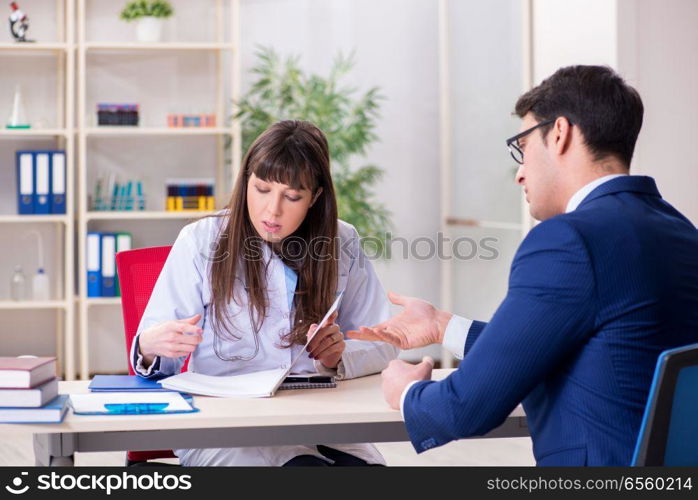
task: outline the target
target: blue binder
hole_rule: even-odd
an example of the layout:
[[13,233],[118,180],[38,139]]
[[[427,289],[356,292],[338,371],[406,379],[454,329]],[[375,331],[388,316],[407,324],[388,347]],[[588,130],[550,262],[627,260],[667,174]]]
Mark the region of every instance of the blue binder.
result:
[[50,187],[51,197],[51,206],[50,211],[54,214],[66,214],[66,162],[65,151],[53,151],[51,154],[51,169],[50,173],[51,177]]
[[112,233],[103,233],[101,236],[101,297],[116,297],[116,265],[115,261],[116,247],[116,235]]
[[87,247],[86,252],[87,282],[87,297],[98,297],[102,296],[101,291],[102,274],[101,273],[101,234],[97,232],[88,232],[86,242]]
[[95,375],[87,388],[93,392],[117,392],[126,391],[149,392],[161,392],[159,391],[172,392],[170,390],[163,388],[157,380],[149,379],[133,375]]
[[34,153],[34,214],[50,214],[50,209],[51,197],[50,187],[51,153],[44,151],[38,151]]
[[34,154],[30,151],[16,151],[16,158],[17,182],[17,191],[18,215],[34,214]]

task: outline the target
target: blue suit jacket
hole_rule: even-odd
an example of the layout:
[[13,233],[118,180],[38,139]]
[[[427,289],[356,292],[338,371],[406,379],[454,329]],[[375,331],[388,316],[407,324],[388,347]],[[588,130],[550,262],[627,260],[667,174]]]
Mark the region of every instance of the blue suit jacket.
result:
[[440,382],[418,382],[407,392],[404,405],[405,423],[412,442],[418,452],[464,437],[482,435],[501,424],[518,403],[523,402],[533,442],[533,451],[539,465],[629,465],[658,355],[663,350],[698,341],[698,232],[693,224],[662,199],[652,178],[639,176],[624,176],[605,182],[590,193],[575,211],[543,221],[528,234],[515,255],[510,274],[508,293],[489,323],[474,322],[467,336],[463,361],[452,375]]

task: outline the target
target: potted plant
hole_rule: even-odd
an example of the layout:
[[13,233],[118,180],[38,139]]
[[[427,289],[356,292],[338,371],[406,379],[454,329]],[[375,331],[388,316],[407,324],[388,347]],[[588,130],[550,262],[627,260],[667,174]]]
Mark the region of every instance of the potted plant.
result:
[[287,119],[307,120],[319,127],[327,135],[340,218],[354,225],[362,238],[366,250],[377,255],[389,255],[389,248],[385,246],[391,224],[389,211],[374,196],[373,187],[383,174],[383,169],[374,165],[357,165],[356,157],[365,156],[370,145],[378,139],[374,131],[378,116],[379,89],[375,87],[356,97],[354,89],[341,85],[340,80],[353,68],[353,58],[340,55],[336,58],[328,77],[306,73],[300,68],[298,57],[289,57],[284,61],[270,48],[260,48],[257,53],[258,63],[251,69],[256,79],[239,103],[239,111],[234,118],[241,120],[243,154],[248,149],[254,139],[276,121]]
[[161,41],[163,21],[173,15],[174,11],[170,3],[165,0],[136,0],[128,2],[121,12],[120,18],[128,22],[136,21],[136,34],[138,42],[156,42]]

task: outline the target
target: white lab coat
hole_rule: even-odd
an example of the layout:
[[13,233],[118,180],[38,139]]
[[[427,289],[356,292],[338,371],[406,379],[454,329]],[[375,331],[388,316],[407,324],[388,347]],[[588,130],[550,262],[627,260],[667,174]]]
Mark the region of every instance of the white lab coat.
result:
[[[268,269],[269,308],[259,334],[259,350],[252,360],[224,361],[214,352],[214,336],[211,319],[210,257],[219,229],[225,218],[203,218],[183,228],[175,242],[156,284],[139,326],[138,333],[164,321],[202,315],[199,325],[203,330],[203,340],[192,354],[189,371],[211,375],[223,376],[287,367],[303,346],[295,345],[291,348],[279,348],[281,336],[291,330],[291,319],[284,267],[280,259],[264,245],[265,260],[271,260]],[[356,230],[349,224],[339,220],[340,255],[337,291],[345,290],[336,322],[343,332],[383,321],[389,317],[389,308],[384,291],[370,263],[361,250]],[[197,466],[262,465],[278,466],[299,455],[312,455],[324,458],[312,443],[308,445],[291,446],[197,449],[173,450],[183,465]],[[340,379],[350,379],[380,372],[399,351],[389,344],[348,339],[336,375]],[[246,297],[242,294],[241,304],[229,303],[230,314],[241,340],[220,342],[219,351],[224,357],[241,356],[250,357],[256,349],[249,318]],[[153,362],[147,370],[142,367],[142,358],[136,350],[137,336],[132,345],[130,359],[136,372],[144,376],[152,377],[179,373],[185,358],[160,358],[158,370]],[[371,463],[384,463],[383,457],[372,444],[331,444],[333,448],[349,453]],[[294,373],[329,372],[320,363],[313,360],[305,353],[294,367]]]

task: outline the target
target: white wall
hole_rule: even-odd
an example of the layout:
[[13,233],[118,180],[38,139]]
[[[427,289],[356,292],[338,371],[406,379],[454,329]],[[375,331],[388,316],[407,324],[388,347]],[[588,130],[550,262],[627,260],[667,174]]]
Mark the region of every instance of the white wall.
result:
[[[434,236],[439,224],[438,121],[437,13],[436,3],[430,0],[332,0],[249,0],[242,3],[243,91],[250,85],[249,67],[253,64],[255,45],[274,46],[282,55],[298,54],[305,69],[326,75],[337,52],[355,52],[356,66],[346,79],[346,83],[364,91],[376,85],[387,99],[381,103],[381,115],[376,132],[381,140],[368,150],[366,161],[384,168],[387,174],[376,189],[377,196],[392,211],[396,235],[410,239],[422,236]],[[396,260],[389,263],[378,263],[379,272],[387,288],[422,296],[430,300],[438,300],[438,263],[409,264]]]
[[698,135],[698,39],[698,3],[694,0],[674,0],[663,2],[648,0],[619,0],[619,10],[623,15],[619,17],[619,69],[638,90],[644,102],[645,110],[643,127],[640,134],[632,168],[636,173],[655,177],[662,196],[691,220],[694,224],[698,224],[698,159],[695,146]]
[[[387,173],[376,189],[377,197],[393,212],[394,236],[412,240],[423,236],[435,238],[439,227],[439,154],[437,2],[430,0],[246,0],[242,3],[243,91],[250,85],[248,69],[254,62],[254,52],[257,45],[272,46],[283,55],[299,54],[304,69],[326,75],[337,52],[355,52],[356,66],[346,79],[347,84],[356,86],[361,92],[377,85],[387,99],[381,103],[381,117],[376,132],[381,140],[368,150],[366,161],[384,168]],[[424,261],[405,261],[396,253],[394,260],[374,263],[385,288],[439,302],[439,262],[435,259]]]
[[[516,224],[521,220],[520,188],[515,183],[515,163],[505,146],[505,139],[518,132],[519,120],[512,113],[516,100],[522,91],[523,54],[522,45],[522,2],[518,0],[500,0],[484,2],[467,2],[453,0],[448,2],[450,42],[450,89],[452,156],[451,217]],[[510,263],[520,240],[520,230],[484,228],[452,227],[448,234],[453,240],[467,238],[477,243],[486,238],[494,238],[488,245],[497,249],[498,256],[490,260],[491,253],[483,249],[468,260],[453,259],[450,263],[452,307],[454,313],[481,320],[489,320],[506,293]],[[458,246],[460,254],[471,255],[470,244],[467,240]]]
[[533,0],[533,41],[534,85],[538,83],[561,67],[574,64],[606,64],[616,68],[617,58],[617,17],[616,0]]
[[537,83],[560,67],[572,64],[609,64],[640,92],[645,108],[644,121],[631,167],[632,173],[654,176],[664,198],[698,224],[698,163],[693,146],[698,129],[695,114],[698,107],[698,31],[694,28],[698,22],[698,3],[693,0],[673,0],[664,2],[655,0],[570,0],[563,2],[552,0],[534,0],[534,79]]

